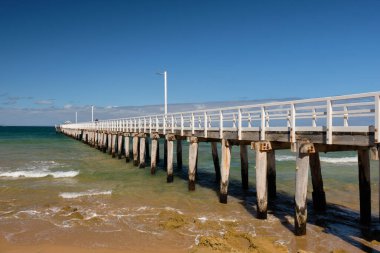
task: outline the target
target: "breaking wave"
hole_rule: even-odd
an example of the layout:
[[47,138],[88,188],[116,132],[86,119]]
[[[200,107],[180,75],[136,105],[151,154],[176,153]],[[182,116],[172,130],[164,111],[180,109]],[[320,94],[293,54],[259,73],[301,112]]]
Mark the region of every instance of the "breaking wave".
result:
[[85,196],[105,195],[110,195],[112,194],[112,190],[107,191],[103,191],[89,190],[90,191],[82,192],[64,192],[59,194],[59,196],[66,199],[70,199],[77,198]]

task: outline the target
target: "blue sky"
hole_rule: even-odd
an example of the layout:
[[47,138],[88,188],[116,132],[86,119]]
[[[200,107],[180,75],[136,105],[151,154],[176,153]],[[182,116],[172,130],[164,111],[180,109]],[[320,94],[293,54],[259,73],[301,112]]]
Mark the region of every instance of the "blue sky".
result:
[[[66,110],[68,116],[74,111],[92,104],[98,107],[154,105],[163,103],[163,78],[154,73],[167,69],[168,73],[168,103],[181,103],[294,97],[305,98],[366,92],[380,90],[380,0],[351,1],[317,0],[267,1],[138,0],[131,1],[67,0],[0,0],[0,124],[20,124],[17,118],[32,112],[41,112],[35,124],[48,122],[43,112],[57,110],[57,113]],[[20,114],[12,121],[5,120],[16,111]]]

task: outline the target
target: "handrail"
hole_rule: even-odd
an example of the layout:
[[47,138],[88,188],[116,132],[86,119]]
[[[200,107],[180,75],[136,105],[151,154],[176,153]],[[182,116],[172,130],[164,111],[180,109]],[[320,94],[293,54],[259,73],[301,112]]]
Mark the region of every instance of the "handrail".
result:
[[[265,141],[265,134],[267,129],[275,122],[274,126],[288,128],[290,135],[290,141],[295,143],[295,134],[298,127],[310,126],[316,128],[316,131],[322,128],[326,133],[326,144],[332,144],[332,135],[334,131],[334,127],[345,127],[349,128],[353,126],[351,122],[355,119],[364,118],[368,118],[367,122],[361,123],[357,126],[365,127],[374,125],[374,132],[375,142],[379,144],[380,138],[380,92],[370,92],[366,93],[320,98],[286,101],[262,103],[249,105],[180,112],[164,114],[103,120],[95,122],[88,122],[60,125],[59,127],[63,129],[102,130],[137,132],[145,131],[150,133],[162,130],[164,134],[180,130],[182,136],[185,129],[188,130],[193,134],[197,131],[203,131],[206,138],[208,136],[208,132],[217,129],[221,139],[226,128],[231,132],[231,128],[236,130],[239,140],[241,139],[243,131],[255,131],[251,128],[258,127],[260,131],[260,139]],[[357,130],[352,128],[353,132]]]

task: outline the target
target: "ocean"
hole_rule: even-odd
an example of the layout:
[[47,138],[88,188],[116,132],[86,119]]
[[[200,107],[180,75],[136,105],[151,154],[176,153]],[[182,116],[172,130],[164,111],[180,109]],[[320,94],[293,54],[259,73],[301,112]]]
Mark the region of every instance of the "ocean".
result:
[[321,154],[322,173],[328,206],[326,213],[321,214],[313,212],[311,200],[312,185],[309,175],[307,236],[293,236],[293,227],[295,175],[295,154],[288,151],[276,151],[277,185],[277,199],[269,201],[268,220],[255,219],[255,188],[254,151],[249,150],[249,191],[241,188],[239,146],[233,146],[229,186],[228,204],[219,204],[218,194],[219,185],[215,180],[210,143],[200,143],[196,191],[188,192],[187,185],[188,143],[183,142],[183,169],[179,171],[174,163],[174,183],[166,184],[166,173],[163,168],[163,142],[160,143],[160,163],[155,175],[151,175],[149,166],[142,170],[122,159],[118,159],[56,132],[53,127],[0,127],[0,237],[5,250],[24,246],[33,247],[40,245],[70,246],[76,249],[101,250],[110,249],[132,252],[294,252],[301,250],[316,252],[380,252],[379,199],[379,161],[371,161],[372,226],[370,230],[359,226],[359,202],[357,157],[355,152],[341,152]]

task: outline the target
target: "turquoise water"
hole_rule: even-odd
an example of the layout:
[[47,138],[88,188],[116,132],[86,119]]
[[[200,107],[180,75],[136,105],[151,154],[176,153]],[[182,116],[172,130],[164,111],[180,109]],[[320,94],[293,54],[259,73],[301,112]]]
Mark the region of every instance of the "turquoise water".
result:
[[[233,146],[231,166],[228,205],[219,204],[217,193],[219,185],[215,182],[210,143],[200,143],[196,192],[188,192],[187,183],[188,145],[183,141],[183,167],[181,171],[174,167],[174,183],[166,184],[166,173],[163,169],[163,142],[160,147],[160,163],[156,175],[151,176],[149,168],[139,169],[124,160],[113,159],[108,155],[56,132],[52,127],[0,127],[0,235],[11,243],[67,243],[92,247],[107,247],[111,245],[117,248],[138,249],[160,245],[170,245],[181,251],[186,251],[196,246],[200,235],[216,235],[226,228],[228,222],[233,222],[236,229],[255,235],[274,238],[275,243],[287,246],[291,252],[300,248],[317,252],[326,252],[335,248],[341,248],[351,252],[360,252],[375,247],[370,242],[377,238],[378,218],[378,174],[379,166],[377,161],[371,162],[371,176],[373,228],[371,232],[361,230],[358,224],[359,197],[358,188],[357,158],[355,152],[340,152],[321,155],[322,171],[329,210],[324,214],[315,214],[309,202],[308,236],[299,238],[293,236],[293,204],[295,169],[295,155],[289,151],[276,151],[277,182],[278,198],[269,202],[270,209],[267,222],[255,219],[255,193],[254,152],[249,150],[249,190],[245,191],[241,188],[239,147]],[[217,225],[210,227],[205,226],[199,227],[190,223],[173,230],[163,229],[164,212],[180,214],[187,218],[203,221],[215,221]],[[311,180],[309,176],[308,200],[311,200]]]

